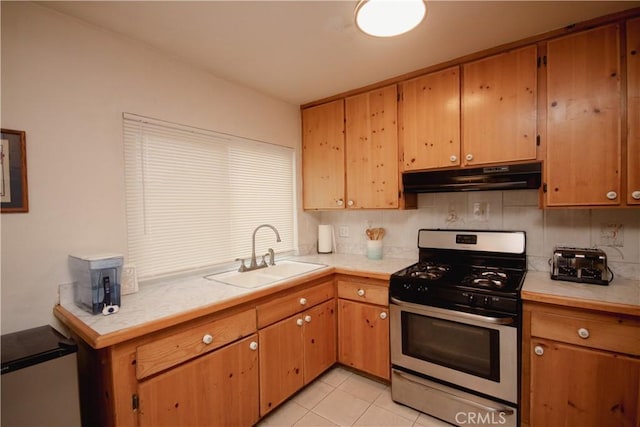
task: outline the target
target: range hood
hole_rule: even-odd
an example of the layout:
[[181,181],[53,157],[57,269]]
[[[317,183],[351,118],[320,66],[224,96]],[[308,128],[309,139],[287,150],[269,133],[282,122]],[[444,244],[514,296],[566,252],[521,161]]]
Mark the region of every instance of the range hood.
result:
[[403,173],[403,184],[405,193],[453,192],[466,191],[529,189],[539,189],[541,184],[541,162],[519,164],[472,168],[463,168],[447,170],[407,172]]

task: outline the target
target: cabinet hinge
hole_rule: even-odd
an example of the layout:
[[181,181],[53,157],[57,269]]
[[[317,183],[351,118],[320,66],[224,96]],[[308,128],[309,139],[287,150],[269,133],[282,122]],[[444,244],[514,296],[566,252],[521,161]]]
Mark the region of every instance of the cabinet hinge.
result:
[[137,394],[133,394],[132,397],[132,408],[135,412],[136,411],[139,409],[139,398]]
[[547,191],[547,183],[543,183],[542,189],[543,187],[543,192],[546,193]]
[[541,142],[541,140],[540,135],[537,135],[536,138],[536,145],[539,146],[540,146]]
[[545,54],[544,56],[538,57],[537,62],[537,64],[538,68],[539,68],[544,65],[545,67],[547,64],[547,58]]

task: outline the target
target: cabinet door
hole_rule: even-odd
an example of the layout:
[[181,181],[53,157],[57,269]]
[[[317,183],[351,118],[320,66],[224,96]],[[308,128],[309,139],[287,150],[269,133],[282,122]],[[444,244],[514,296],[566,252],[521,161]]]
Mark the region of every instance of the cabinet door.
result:
[[537,65],[537,46],[530,46],[465,64],[463,70],[463,134],[462,151],[464,164],[471,165],[536,159]]
[[390,362],[388,309],[384,307],[365,304],[339,299],[338,304],[338,313],[339,361],[344,364],[387,380],[390,378]]
[[344,126],[344,100],[340,100],[302,110],[302,129],[303,133],[302,156],[303,191],[303,209],[344,209],[345,175]]
[[400,143],[402,150],[402,164],[405,171],[454,166],[460,165],[460,87],[459,66],[451,68],[401,83],[401,101],[399,105]]
[[597,351],[546,340],[532,339],[531,366],[531,427],[562,426],[600,427],[605,426],[637,426],[640,421],[638,410],[640,371],[640,360],[606,352]]
[[336,319],[335,300],[332,299],[309,310],[303,313],[305,323],[303,332],[304,338],[304,383],[308,384],[336,362]]
[[259,331],[260,355],[260,416],[264,415],[273,409],[303,386],[303,343],[302,339],[303,313],[283,320]]
[[171,426],[218,425],[251,426],[258,421],[258,352],[250,344],[257,342],[257,335],[245,339],[213,352],[140,383],[138,390],[139,396],[139,426]]
[[640,17],[627,22],[627,50],[628,102],[627,106],[628,128],[627,157],[627,203],[631,205],[636,205],[640,204]]
[[351,97],[346,99],[346,140],[347,208],[397,208],[399,203],[399,187],[397,125],[397,86],[393,85],[387,87]]
[[620,187],[621,148],[620,127],[620,63],[619,30],[617,25],[611,25],[552,40],[547,45],[547,156],[545,164],[547,182],[546,205],[551,206],[590,205],[620,205]]

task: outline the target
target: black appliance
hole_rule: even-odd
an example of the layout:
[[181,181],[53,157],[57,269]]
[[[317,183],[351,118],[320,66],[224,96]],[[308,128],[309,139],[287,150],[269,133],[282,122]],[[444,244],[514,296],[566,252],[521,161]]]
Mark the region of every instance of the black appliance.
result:
[[495,425],[517,426],[518,421],[520,377],[521,302],[520,293],[526,273],[526,235],[520,231],[434,230],[422,229],[418,232],[419,259],[417,263],[395,273],[390,277],[390,318],[392,377],[391,391],[393,400],[454,424]]
[[530,163],[472,168],[465,168],[409,172],[404,172],[402,176],[404,192],[411,193],[447,192],[493,190],[530,189],[540,189],[542,179],[541,175],[542,167],[540,162]]

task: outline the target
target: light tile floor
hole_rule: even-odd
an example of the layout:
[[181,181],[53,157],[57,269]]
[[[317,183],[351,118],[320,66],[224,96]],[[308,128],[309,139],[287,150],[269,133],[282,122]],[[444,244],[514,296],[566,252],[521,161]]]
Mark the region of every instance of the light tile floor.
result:
[[256,427],[283,427],[290,426],[303,427],[339,426],[400,427],[450,427],[450,425],[392,401],[389,387],[359,375],[340,367],[336,367],[327,372],[261,421]]

